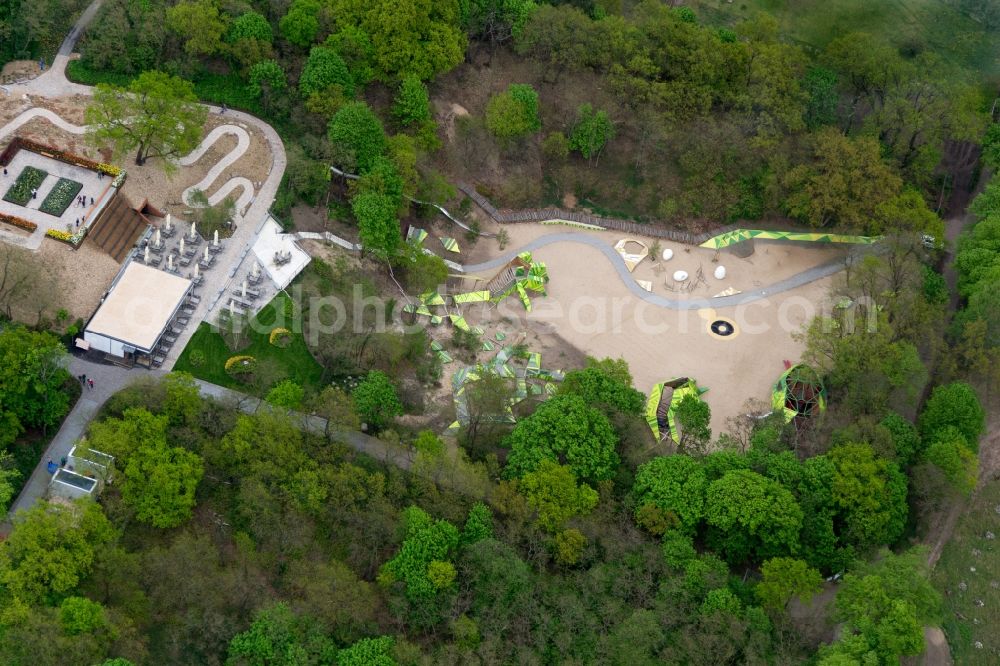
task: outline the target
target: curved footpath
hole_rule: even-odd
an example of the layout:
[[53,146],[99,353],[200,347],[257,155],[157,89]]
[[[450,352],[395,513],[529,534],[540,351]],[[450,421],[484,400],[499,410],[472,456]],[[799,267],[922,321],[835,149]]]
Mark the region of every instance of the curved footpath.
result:
[[645,291],[638,285],[618,252],[606,242],[582,232],[561,232],[540,237],[510,253],[483,263],[463,266],[464,271],[472,273],[500,268],[520,253],[535,250],[556,243],[573,243],[585,245],[599,251],[612,263],[626,288],[636,297],[656,306],[676,310],[696,310],[707,308],[736,306],[760,300],[770,296],[791,290],[841,271],[845,266],[845,260],[840,258],[829,261],[772,284],[764,288],[747,291],[737,295],[714,298],[672,299]]
[[[242,128],[228,123],[214,128],[191,153],[179,159],[178,163],[182,166],[189,166],[197,162],[222,136],[231,135],[237,137],[237,145],[211,168],[202,180],[182,191],[182,199],[186,204],[191,205],[190,196],[196,189],[208,194],[208,189],[223,172],[246,152],[250,145],[250,135]],[[242,188],[243,192],[236,202],[236,211],[243,211],[253,198],[254,194],[253,185],[250,180],[244,177],[233,177],[221,186],[215,193],[208,197],[208,205],[215,205],[236,188]]]

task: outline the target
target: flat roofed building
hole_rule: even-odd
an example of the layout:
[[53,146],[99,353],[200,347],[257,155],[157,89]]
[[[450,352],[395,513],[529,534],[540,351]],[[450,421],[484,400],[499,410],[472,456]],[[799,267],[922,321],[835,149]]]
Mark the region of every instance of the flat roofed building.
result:
[[121,357],[131,354],[151,354],[167,327],[182,305],[192,286],[192,281],[134,261],[128,264],[86,327],[84,337],[90,349]]

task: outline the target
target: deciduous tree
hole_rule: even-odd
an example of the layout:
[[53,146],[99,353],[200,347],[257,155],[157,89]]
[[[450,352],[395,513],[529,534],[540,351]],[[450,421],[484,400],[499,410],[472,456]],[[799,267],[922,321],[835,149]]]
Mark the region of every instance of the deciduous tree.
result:
[[530,417],[520,420],[505,442],[511,449],[506,472],[509,477],[519,477],[537,468],[543,460],[551,460],[568,466],[579,479],[598,481],[612,477],[619,462],[616,450],[617,438],[610,423],[602,413],[586,405],[582,398],[571,394],[554,396],[542,403]]
[[598,499],[597,492],[585,484],[579,484],[569,468],[549,460],[542,460],[536,469],[524,475],[518,482],[518,489],[525,497],[529,506],[536,510],[538,526],[552,534],[561,531],[566,522],[574,516],[587,514],[596,506]]
[[387,375],[379,370],[372,370],[359,384],[352,395],[358,413],[363,420],[371,426],[377,429],[384,427],[394,418],[403,413],[402,405],[397,396],[395,387]]
[[505,91],[491,97],[486,108],[486,128],[496,137],[507,142],[533,134],[541,129],[541,123],[538,113],[538,94],[529,84],[510,84]]
[[185,40],[184,49],[189,56],[210,55],[218,52],[223,46],[222,38],[227,28],[224,16],[220,12],[215,0],[184,0],[166,11],[166,27]]
[[658,457],[640,466],[636,473],[633,489],[637,505],[640,509],[646,505],[652,504],[667,514],[669,522],[689,533],[696,529],[704,516],[705,504],[705,494],[708,483],[704,469],[700,463],[687,455],[679,454]]
[[90,138],[94,143],[110,142],[117,155],[136,149],[135,163],[142,166],[150,156],[162,158],[162,166],[168,172],[175,169],[173,159],[188,153],[198,145],[208,109],[198,104],[191,82],[156,71],[143,72],[125,88],[100,83],[96,88],[93,101],[84,112]]

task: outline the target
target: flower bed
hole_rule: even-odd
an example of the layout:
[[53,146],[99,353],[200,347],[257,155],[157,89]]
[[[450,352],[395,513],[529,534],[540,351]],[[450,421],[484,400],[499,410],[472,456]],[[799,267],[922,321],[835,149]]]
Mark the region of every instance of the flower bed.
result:
[[55,229],[50,229],[46,231],[45,236],[68,244],[75,248],[79,247],[87,233],[88,227],[81,227],[76,233],[72,233]]
[[60,178],[39,207],[40,211],[57,217],[61,217],[65,210],[78,194],[82,188],[82,184],[76,181],[65,178]]
[[21,137],[15,137],[0,158],[0,166],[7,166],[19,149],[26,149],[63,162],[101,172],[115,177],[125,172],[119,167],[105,163],[101,163],[79,155]]
[[25,166],[14,183],[8,190],[2,199],[17,205],[24,206],[32,199],[32,190],[38,188],[48,175],[46,172],[31,166]]
[[22,218],[10,215],[4,213],[0,213],[0,221],[33,233],[37,228],[37,224]]

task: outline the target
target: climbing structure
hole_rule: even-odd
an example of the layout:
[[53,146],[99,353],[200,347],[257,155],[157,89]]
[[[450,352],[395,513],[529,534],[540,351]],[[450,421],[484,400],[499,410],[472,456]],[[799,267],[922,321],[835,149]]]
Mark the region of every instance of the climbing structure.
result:
[[646,419],[657,441],[665,441],[668,437],[676,443],[680,444],[680,433],[676,424],[675,413],[677,407],[686,396],[693,396],[697,398],[709,389],[699,387],[695,380],[685,377],[681,377],[654,385],[647,400],[646,413]]
[[529,291],[543,295],[547,294],[545,286],[549,279],[546,265],[542,262],[535,262],[530,252],[523,252],[515,257],[503,267],[486,285],[486,289],[490,294],[490,300],[497,303],[516,291],[527,311],[531,311],[532,307],[528,293]]
[[783,413],[786,422],[796,421],[796,425],[801,425],[801,421],[825,410],[826,406],[826,391],[821,379],[816,371],[808,365],[799,364],[790,367],[781,375],[775,384],[772,395],[772,405],[775,411]]
[[[460,369],[452,375],[453,396],[457,420],[448,429],[455,429],[469,423],[470,417],[467,390],[470,384],[490,375],[513,381],[516,387],[513,396],[501,413],[486,416],[487,421],[506,423],[514,423],[513,406],[529,397],[553,394],[556,390],[556,383],[563,380],[562,372],[546,370],[541,367],[541,355],[537,352],[532,352],[523,346],[504,346],[491,361]],[[498,334],[498,342],[504,339]]]

